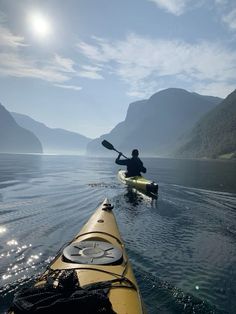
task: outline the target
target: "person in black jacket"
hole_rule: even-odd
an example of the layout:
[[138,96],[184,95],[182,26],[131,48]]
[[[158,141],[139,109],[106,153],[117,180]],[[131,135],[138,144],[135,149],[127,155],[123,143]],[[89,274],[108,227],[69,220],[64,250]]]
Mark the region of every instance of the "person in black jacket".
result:
[[119,153],[119,154],[115,161],[117,165],[118,164],[121,165],[125,165],[127,166],[127,170],[126,177],[139,176],[141,176],[141,172],[146,173],[146,169],[143,165],[143,163],[138,156],[139,156],[139,151],[136,149],[135,148],[132,152],[132,158],[130,158],[122,160],[120,158],[122,155],[122,153]]

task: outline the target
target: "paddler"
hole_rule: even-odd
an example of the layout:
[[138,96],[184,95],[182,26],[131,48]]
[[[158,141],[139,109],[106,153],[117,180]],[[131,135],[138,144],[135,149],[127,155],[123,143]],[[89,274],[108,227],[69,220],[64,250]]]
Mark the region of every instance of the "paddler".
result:
[[117,158],[116,157],[115,163],[119,165],[126,165],[127,167],[126,177],[141,176],[141,172],[146,173],[146,169],[143,165],[143,163],[138,156],[139,156],[139,152],[137,149],[133,149],[132,154],[132,158],[122,159],[121,161],[120,157],[124,154],[120,153],[119,154]]

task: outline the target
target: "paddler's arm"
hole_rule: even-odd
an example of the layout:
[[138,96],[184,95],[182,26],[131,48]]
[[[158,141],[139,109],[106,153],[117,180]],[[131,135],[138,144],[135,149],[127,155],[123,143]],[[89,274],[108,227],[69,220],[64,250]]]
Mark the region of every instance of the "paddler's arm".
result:
[[139,170],[143,173],[146,173],[147,169],[143,166],[143,163],[140,159],[141,163],[141,170]]
[[115,163],[119,165],[127,165],[127,163],[128,159],[122,160],[120,160],[120,158],[122,155],[122,153],[119,153],[118,157],[116,158]]
[[147,171],[148,170],[144,167],[142,167],[141,172],[146,173]]

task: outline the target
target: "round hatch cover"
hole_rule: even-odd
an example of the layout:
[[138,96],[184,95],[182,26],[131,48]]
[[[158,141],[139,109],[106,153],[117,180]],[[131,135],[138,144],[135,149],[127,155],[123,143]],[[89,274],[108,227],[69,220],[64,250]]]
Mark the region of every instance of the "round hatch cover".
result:
[[63,250],[63,254],[65,258],[71,262],[82,264],[92,264],[99,265],[110,264],[119,261],[122,257],[122,251],[114,246],[110,243],[101,241],[82,241],[80,242],[75,242],[68,246]]

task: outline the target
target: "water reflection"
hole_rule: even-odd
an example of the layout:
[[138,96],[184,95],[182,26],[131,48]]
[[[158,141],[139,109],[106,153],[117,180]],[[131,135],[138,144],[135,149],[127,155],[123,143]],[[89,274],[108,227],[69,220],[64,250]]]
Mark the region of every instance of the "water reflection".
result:
[[[158,182],[160,188],[159,199],[155,201],[147,196],[118,183],[116,176],[117,170],[112,159],[100,159],[71,156],[0,155],[0,189],[4,199],[0,204],[0,313],[4,313],[10,304],[14,293],[19,287],[29,282],[29,278],[37,276],[51,260],[61,245],[73,237],[97,206],[106,197],[110,198],[117,219],[118,225],[134,270],[136,273],[145,303],[150,314],[161,313],[218,313],[213,306],[206,308],[205,300],[228,313],[235,313],[235,243],[236,235],[235,212],[236,204],[235,191],[235,163],[212,162],[200,161],[198,166],[195,160],[191,171],[191,161],[158,160],[147,160],[148,171],[147,178]],[[217,187],[225,181],[224,189],[217,191]],[[204,301],[194,302],[192,295]],[[10,187],[1,189],[5,185]]]
[[137,207],[142,201],[142,196],[135,190],[129,187],[127,187],[126,194],[125,192],[124,197],[125,201],[131,204],[135,207]]
[[[41,173],[41,169],[42,155],[26,155],[22,154],[18,155],[10,154],[0,154],[0,189],[5,188],[9,186],[15,185],[20,182],[27,182],[30,178],[34,178]],[[2,196],[0,193],[0,201],[2,201]]]
[[187,313],[222,314],[226,312],[220,311],[213,306],[209,303],[204,300],[199,299],[198,297],[188,293],[176,287],[169,282],[161,279],[157,276],[155,276],[143,270],[135,269],[135,274],[138,281],[142,282],[142,295],[145,299],[147,298],[151,301],[148,305],[149,313],[173,313],[178,314]]
[[146,204],[146,205],[150,204],[151,206],[156,208],[157,207],[157,203],[158,197],[152,197],[151,195],[145,194],[131,187],[127,186],[126,189],[126,193],[124,194],[124,198],[126,202],[130,204],[134,207],[138,207],[137,206]]
[[149,158],[144,158],[144,162],[148,170],[148,178],[158,183],[160,182],[165,183],[210,190],[236,193],[236,164],[235,160],[201,160],[181,159]]
[[6,230],[6,227],[0,225],[0,235],[6,232],[7,228]]

